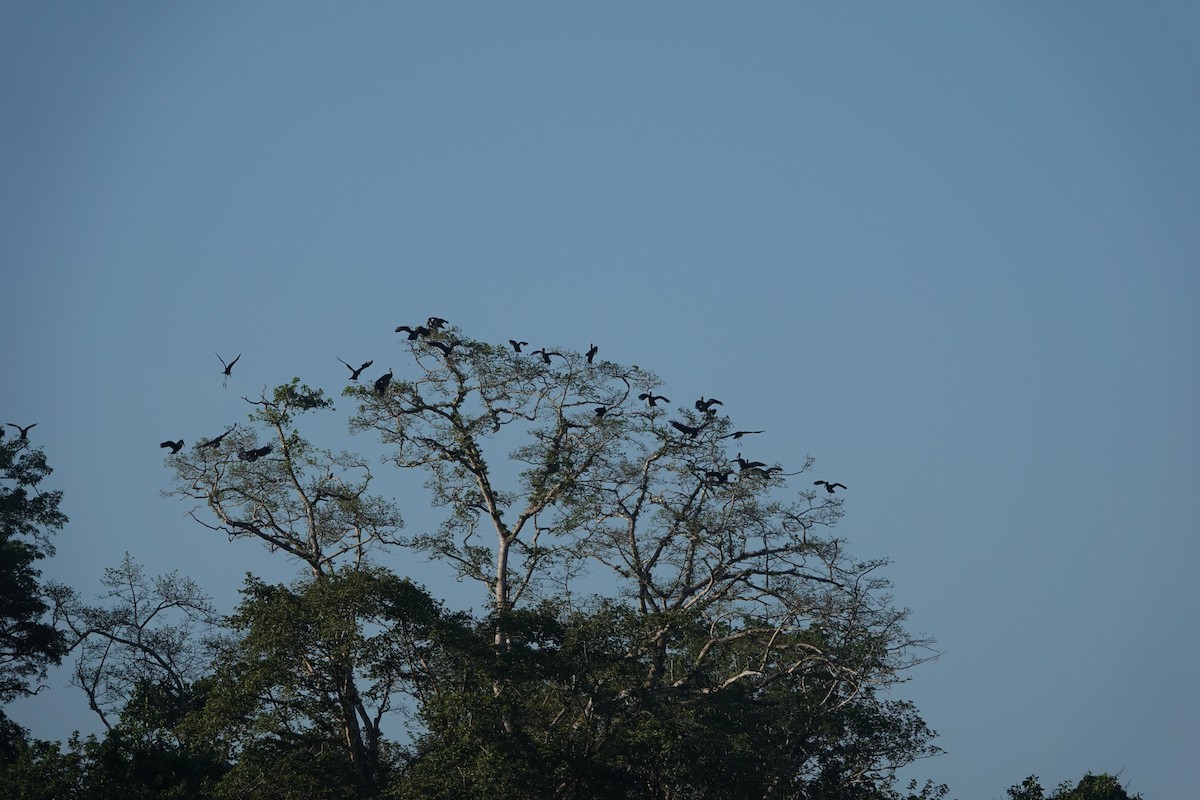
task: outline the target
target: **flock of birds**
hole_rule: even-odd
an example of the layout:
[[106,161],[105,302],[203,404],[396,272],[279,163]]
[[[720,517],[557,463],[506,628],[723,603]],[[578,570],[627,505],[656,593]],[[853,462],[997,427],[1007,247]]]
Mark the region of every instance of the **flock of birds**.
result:
[[[405,333],[409,342],[421,339],[449,356],[459,342],[442,340],[436,337],[447,323],[442,317],[430,316],[423,325],[400,325],[395,328],[395,333]],[[740,472],[767,476],[782,472],[782,467],[745,459],[740,452],[731,461],[737,464]],[[695,439],[712,421],[707,419],[701,425],[690,425],[674,420],[668,421],[672,428],[690,439]],[[721,400],[701,396],[693,405],[702,416],[710,418],[717,414],[716,406],[724,405]],[[272,445],[238,451],[238,459],[253,462],[272,452]],[[711,485],[727,483],[735,470],[707,470],[704,480]],[[385,396],[394,376],[391,368],[373,382],[373,391],[380,396]],[[349,380],[357,382],[364,371],[374,364],[373,360],[367,360],[356,367],[338,356],[338,360],[350,371]],[[649,408],[655,408],[659,402],[670,403],[669,398],[649,392],[638,394],[638,399],[646,402]],[[199,444],[200,449],[216,449],[224,438],[237,428],[236,424],[218,436]],[[222,365],[223,386],[227,384],[233,368],[241,356],[241,352],[231,361],[227,362],[217,353]],[[816,479],[812,485],[824,487],[827,493],[834,494],[837,489],[848,489],[844,483]],[[563,353],[542,348],[528,353],[540,357],[544,364],[550,364],[552,355],[567,359]],[[761,434],[765,430],[738,430],[718,438],[739,440],[748,435]],[[184,440],[164,441],[158,445],[176,455],[184,446]],[[530,342],[508,339],[509,343],[515,353],[522,354]],[[593,363],[599,348],[592,342],[585,354],[588,363]],[[24,427],[8,423],[19,430],[21,439],[26,439],[28,432],[36,423]],[[593,410],[597,418],[605,416],[610,409],[606,406],[599,406]]]

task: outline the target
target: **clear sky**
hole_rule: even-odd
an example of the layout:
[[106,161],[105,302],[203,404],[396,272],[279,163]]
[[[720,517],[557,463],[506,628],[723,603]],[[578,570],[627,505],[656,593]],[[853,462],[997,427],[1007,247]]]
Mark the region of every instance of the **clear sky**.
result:
[[[895,599],[944,653],[894,693],[916,702],[948,754],[917,766],[964,800],[997,798],[1031,772],[1049,786],[1089,770],[1116,772],[1150,799],[1194,797],[1198,734],[1200,401],[1200,4],[1190,2],[926,3],[6,3],[0,9],[0,262],[4,269],[0,422],[34,423],[71,521],[45,574],[93,594],[101,571],[130,551],[152,574],[180,569],[231,608],[245,569],[275,580],[290,574],[248,542],[229,543],[185,518],[187,507],[158,493],[169,484],[159,440],[210,438],[248,411],[239,397],[297,376],[337,393],[347,373],[335,358],[404,367],[392,327],[440,314],[475,338],[601,348],[605,357],[658,371],[672,394],[720,396],[740,424],[767,429],[753,457],[792,465],[814,455],[818,473],[849,485],[840,529],[860,557],[891,557]],[[14,705],[12,715],[49,739],[97,726],[61,671],[42,696]],[[450,594],[467,591],[416,557],[394,566]],[[411,527],[430,515],[418,493],[399,497]],[[215,352],[243,356],[225,390]],[[324,445],[373,449],[331,427]]]

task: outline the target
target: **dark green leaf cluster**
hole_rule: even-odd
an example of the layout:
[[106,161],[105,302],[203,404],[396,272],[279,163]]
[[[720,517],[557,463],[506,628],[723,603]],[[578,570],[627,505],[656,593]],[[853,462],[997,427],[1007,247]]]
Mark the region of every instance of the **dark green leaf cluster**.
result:
[[49,537],[68,521],[59,509],[61,492],[39,490],[39,485],[52,472],[42,451],[30,447],[27,440],[0,440],[0,703],[6,703],[18,696],[31,694],[30,681],[43,678],[47,666],[58,663],[67,651],[66,637],[47,620],[50,607],[36,562],[55,553]]

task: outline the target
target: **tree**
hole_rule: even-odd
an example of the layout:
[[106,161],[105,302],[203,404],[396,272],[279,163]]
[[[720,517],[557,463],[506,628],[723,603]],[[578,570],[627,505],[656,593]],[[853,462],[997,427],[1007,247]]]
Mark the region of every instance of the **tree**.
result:
[[1130,796],[1120,783],[1117,776],[1104,773],[1098,775],[1089,772],[1074,786],[1068,781],[1060,784],[1048,798],[1038,780],[1037,776],[1029,776],[1021,784],[1010,787],[1007,791],[1010,800],[1141,800],[1141,794]]
[[[843,541],[822,534],[841,514],[841,498],[807,492],[791,503],[774,497],[784,483],[784,468],[731,457],[726,445],[741,438],[731,420],[701,400],[674,420],[664,407],[640,403],[660,386],[652,373],[564,350],[535,357],[463,337],[454,327],[408,342],[417,370],[413,379],[396,379],[381,393],[354,386],[345,391],[361,403],[351,428],[376,431],[394,450],[395,465],[426,470],[435,503],[449,510],[439,532],[410,538],[409,544],[453,563],[461,577],[481,582],[492,602],[496,653],[503,658],[515,648],[509,612],[547,597],[571,598],[571,586],[595,567],[631,615],[624,654],[637,670],[622,681],[554,702],[535,720],[502,713],[498,725],[507,737],[546,736],[555,725],[579,729],[601,704],[625,706],[599,723],[607,731],[662,706],[708,708],[740,697],[748,707],[800,700],[775,734],[790,745],[771,780],[780,787],[817,780],[882,785],[906,762],[937,752],[923,723],[907,726],[907,746],[857,747],[854,758],[833,755],[821,728],[854,712],[892,721],[912,710],[876,703],[875,690],[900,680],[900,671],[920,661],[926,641],[909,636],[902,627],[906,613],[891,607],[887,581],[877,576],[885,561],[854,561],[845,554]],[[515,683],[500,675],[489,688],[496,697],[518,693]],[[641,791],[669,797],[672,778],[665,776]],[[524,471],[504,470],[503,444]],[[484,529],[493,534],[490,546],[479,538]],[[850,730],[823,729],[848,738]]]
[[66,651],[65,636],[46,619],[50,608],[45,588],[39,581],[41,573],[33,564],[55,553],[49,538],[69,521],[60,510],[61,492],[40,490],[39,485],[52,472],[42,451],[31,447],[26,438],[0,440],[0,704],[37,692],[29,683],[44,678],[47,666],[58,664]]
[[[176,475],[174,494],[196,501],[195,520],[231,538],[253,538],[302,565],[305,576],[286,586],[249,580],[231,623],[235,638],[216,656],[202,706],[180,724],[200,740],[219,742],[230,768],[216,795],[270,796],[553,796],[894,798],[939,796],[931,784],[902,796],[895,769],[938,752],[930,731],[909,703],[883,699],[883,691],[926,657],[928,641],[905,632],[905,611],[893,607],[880,560],[856,561],[830,532],[842,514],[842,497],[806,491],[784,500],[787,479],[810,468],[762,464],[728,452],[743,436],[712,400],[674,411],[642,401],[661,387],[654,374],[566,350],[525,354],[469,338],[445,326],[407,339],[414,365],[411,376],[345,390],[358,404],[350,430],[378,434],[398,469],[423,471],[434,505],[446,511],[439,529],[405,537],[394,506],[369,492],[374,477],[364,458],[317,448],[298,431],[300,414],[331,412],[332,401],[297,379],[252,402],[251,424],[167,458]],[[385,567],[400,545],[426,552],[484,588],[489,612],[474,618],[449,613]]]

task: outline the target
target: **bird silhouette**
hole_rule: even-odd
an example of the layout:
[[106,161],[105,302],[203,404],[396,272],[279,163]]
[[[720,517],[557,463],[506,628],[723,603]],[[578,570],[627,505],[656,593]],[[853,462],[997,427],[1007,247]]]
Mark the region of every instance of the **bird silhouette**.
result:
[[272,452],[273,448],[271,445],[267,445],[257,448],[249,448],[239,452],[238,456],[239,460],[253,462],[262,457]]
[[519,341],[512,339],[507,340],[513,348],[515,353],[522,353],[521,347],[530,344],[525,341]]
[[379,377],[374,383],[374,389],[375,393],[381,396],[385,395],[389,385],[393,377],[393,372],[389,368],[389,372]]
[[824,485],[827,492],[831,494],[835,493],[835,489],[838,488],[847,489],[848,487],[842,483],[834,482],[828,482],[824,480],[819,480],[812,482],[816,485]]
[[693,440],[703,430],[704,426],[694,427],[673,420],[670,421],[670,425]]
[[241,353],[230,362],[226,363],[224,359],[217,352],[216,354],[224,367],[223,371],[224,377],[223,386],[227,386],[227,381],[231,374],[232,369],[239,359],[240,359]]
[[722,439],[728,438],[739,439],[746,435],[763,433],[766,430],[759,430],[755,431],[736,431],[732,433],[718,438]]
[[586,354],[586,359],[588,363],[593,363],[594,357],[598,351],[598,347],[595,345],[590,343],[590,347]]
[[430,331],[427,327],[419,325],[415,328],[406,325],[402,325],[395,328],[395,332],[407,332],[408,334],[407,339],[411,341],[423,336],[429,337]]
[[184,445],[184,440],[175,441],[165,441],[160,443],[159,448],[171,448],[171,455],[177,454]]
[[439,331],[443,326],[447,324],[447,320],[434,316],[430,316],[426,322],[426,327],[432,331]]
[[594,409],[594,413],[597,418],[601,418],[607,413],[609,409],[605,406],[600,406]]
[[24,427],[13,423],[6,423],[7,426],[13,427],[20,431],[19,439],[23,440],[27,440],[28,436],[27,435],[29,430],[37,425],[36,422]]
[[224,438],[238,426],[236,424],[228,429],[222,434],[215,438],[205,442],[198,447],[202,448],[209,448],[216,449]]
[[655,395],[651,393],[643,393],[638,396],[638,399],[647,401],[649,407],[655,407],[657,402],[657,401],[670,402],[669,398],[659,395]]
[[715,399],[710,399],[706,400],[702,395],[701,398],[695,402],[695,408],[703,413],[712,414],[717,413],[711,407],[714,405],[723,405],[722,401]]
[[744,459],[739,452],[733,461],[736,461],[742,471],[766,466],[766,462],[752,461]]
[[705,473],[705,483],[709,486],[728,483],[730,475],[732,475],[733,470],[707,470]]
[[550,356],[555,355],[565,359],[566,357],[561,353],[554,351],[547,351],[543,348],[535,351],[531,351],[531,354],[540,354],[544,363],[550,364],[551,362]]
[[458,345],[458,342],[451,342],[447,343],[431,339],[427,339],[426,344],[435,347],[443,352],[444,356],[449,356],[454,347]]
[[744,470],[741,474],[749,475],[766,478],[777,472],[782,472],[783,467],[777,466],[767,467],[765,468],[761,466],[754,466]]
[[346,366],[351,372],[351,377],[348,379],[352,381],[357,381],[362,372],[373,364],[373,360],[369,360],[365,362],[359,367],[357,369],[348,363],[338,357],[338,360]]

